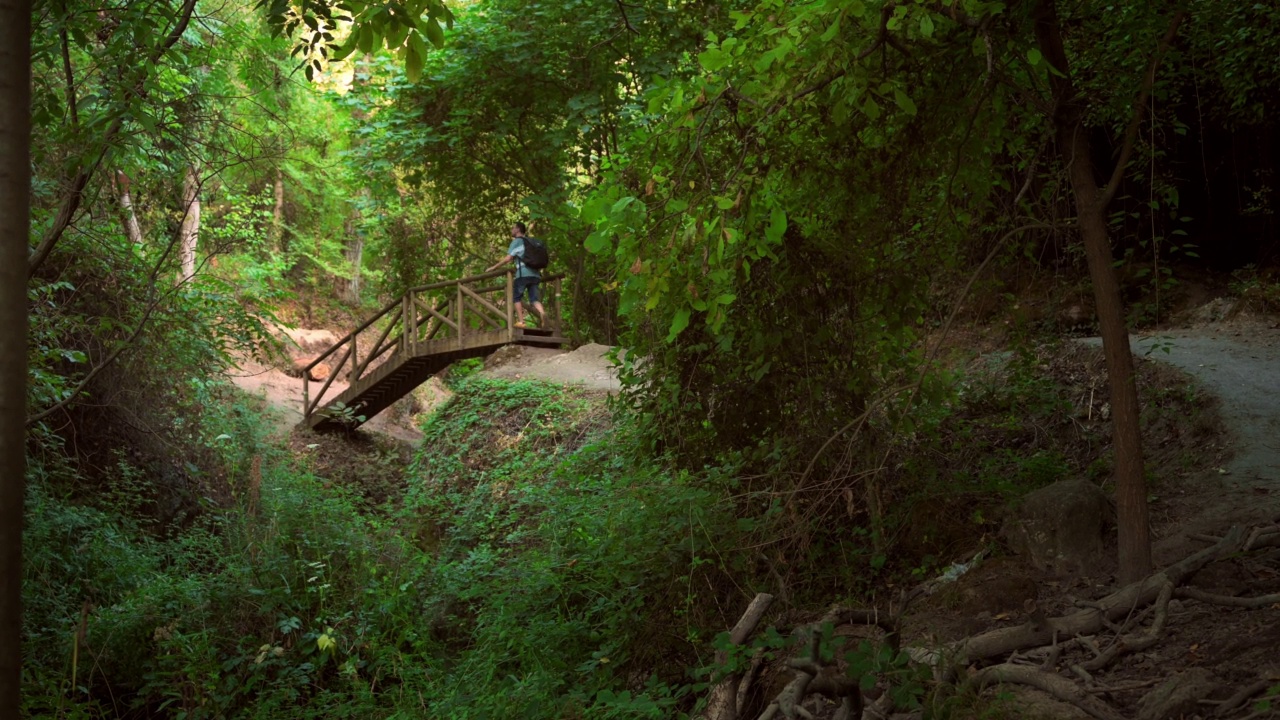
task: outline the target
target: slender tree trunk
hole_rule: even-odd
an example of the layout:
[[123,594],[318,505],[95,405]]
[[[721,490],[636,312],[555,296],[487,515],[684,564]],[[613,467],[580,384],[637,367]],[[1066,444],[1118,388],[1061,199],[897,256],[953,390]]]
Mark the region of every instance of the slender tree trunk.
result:
[[1138,399],[1132,355],[1119,286],[1113,266],[1114,260],[1105,217],[1111,194],[1099,185],[1087,130],[1083,125],[1084,108],[1074,85],[1061,36],[1055,0],[1039,0],[1036,13],[1036,32],[1039,48],[1050,64],[1062,73],[1049,76],[1055,100],[1054,127],[1062,160],[1069,173],[1093,289],[1108,374],[1112,412],[1117,510],[1119,531],[1119,582],[1134,582],[1150,573],[1152,566]]
[[137,219],[130,193],[130,178],[122,171],[117,171],[117,177],[120,200],[127,236],[132,243],[139,245],[143,244],[143,238],[139,223]]
[[181,266],[179,282],[187,281],[194,277],[196,269],[196,253],[200,223],[201,205],[199,197],[200,181],[195,165],[187,167],[184,183],[184,215],[180,231],[180,245],[179,250]]
[[285,250],[283,239],[284,235],[284,210],[285,190],[282,170],[278,166],[275,170],[274,185],[273,232],[275,246],[281,251]]
[[351,275],[347,278],[341,280],[343,300],[355,305],[359,305],[362,280],[362,260],[364,240],[357,226],[358,211],[353,211],[352,217],[345,223],[348,239],[345,255],[351,267]]
[[19,717],[21,678],[21,646],[22,531],[24,519],[25,481],[25,436],[27,353],[26,279],[29,229],[30,157],[30,38],[31,4],[29,0],[0,0],[0,718]]

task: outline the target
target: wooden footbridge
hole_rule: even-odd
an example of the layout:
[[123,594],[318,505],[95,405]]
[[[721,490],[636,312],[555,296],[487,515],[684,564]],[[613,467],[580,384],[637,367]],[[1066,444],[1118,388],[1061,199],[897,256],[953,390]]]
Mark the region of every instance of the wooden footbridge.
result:
[[[515,327],[512,269],[415,287],[377,313],[303,368],[304,403],[302,427],[320,431],[349,431],[366,421],[456,360],[483,357],[504,346],[514,344],[559,348],[567,342],[561,335],[560,276],[546,277],[541,284],[547,324],[537,329]],[[312,371],[323,363],[333,370],[313,395]],[[329,392],[336,377],[342,377],[349,386],[341,393]]]

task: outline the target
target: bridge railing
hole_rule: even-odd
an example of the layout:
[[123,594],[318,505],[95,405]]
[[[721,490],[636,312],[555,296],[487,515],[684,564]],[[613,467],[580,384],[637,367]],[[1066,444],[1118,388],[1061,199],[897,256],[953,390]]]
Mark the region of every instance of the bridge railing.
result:
[[[385,363],[401,357],[465,349],[472,343],[513,342],[524,333],[514,325],[514,270],[506,269],[412,288],[399,298],[381,309],[302,369],[304,400],[303,416],[308,420],[327,399],[335,379],[344,373],[347,384],[351,386]],[[545,276],[540,285],[547,323],[540,328],[558,337],[561,333],[561,275]],[[311,396],[312,370],[323,363],[332,369],[315,395]]]

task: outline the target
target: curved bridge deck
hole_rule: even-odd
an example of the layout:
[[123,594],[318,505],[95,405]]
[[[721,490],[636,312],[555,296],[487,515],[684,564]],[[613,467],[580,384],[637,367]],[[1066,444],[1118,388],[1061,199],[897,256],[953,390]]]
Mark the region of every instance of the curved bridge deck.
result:
[[[349,431],[366,421],[457,360],[486,356],[505,345],[518,344],[558,348],[569,342],[561,335],[560,276],[545,277],[541,285],[547,318],[546,328],[515,328],[512,270],[505,270],[413,288],[370,318],[315,359],[303,371],[304,395],[303,422],[298,426],[319,431]],[[311,373],[321,363],[330,364],[332,372],[313,395]],[[335,378],[341,376],[349,383],[342,393],[330,393]]]

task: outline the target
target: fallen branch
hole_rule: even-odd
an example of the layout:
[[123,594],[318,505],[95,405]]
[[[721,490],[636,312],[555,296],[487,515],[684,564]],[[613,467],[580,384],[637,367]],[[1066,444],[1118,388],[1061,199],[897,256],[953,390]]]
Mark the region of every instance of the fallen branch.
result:
[[1004,656],[1018,650],[1051,644],[1055,638],[1094,634],[1103,629],[1107,623],[1121,620],[1135,609],[1153,603],[1166,585],[1178,586],[1202,567],[1239,550],[1244,538],[1243,530],[1235,526],[1217,543],[1141,581],[1129,585],[1096,602],[1093,607],[1064,616],[991,631],[971,637],[951,647],[951,653],[960,667],[979,660]]
[[[741,673],[735,672],[725,677],[713,688],[708,701],[707,708],[702,717],[708,720],[736,720],[740,711],[738,687],[742,677]],[[737,646],[742,645],[752,633],[774,600],[774,596],[766,593],[758,593],[753,599],[730,632],[730,644]],[[715,661],[718,666],[724,666],[729,660],[727,651],[721,650],[716,653]]]
[[1020,684],[1034,687],[1072,704],[1099,720],[1124,720],[1123,716],[1100,699],[1092,695],[1075,683],[1057,674],[1045,672],[1033,666],[1014,665],[1006,663],[985,668],[974,675],[973,682],[980,688],[994,684],[1007,683]]

